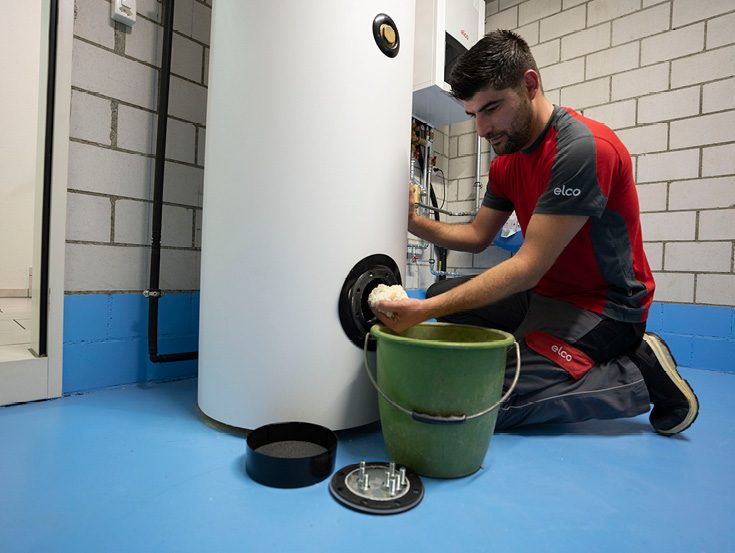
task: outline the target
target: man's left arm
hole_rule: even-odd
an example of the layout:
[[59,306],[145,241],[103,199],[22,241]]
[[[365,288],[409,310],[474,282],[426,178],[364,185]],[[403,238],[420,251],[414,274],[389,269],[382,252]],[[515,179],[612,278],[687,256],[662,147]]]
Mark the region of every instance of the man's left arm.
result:
[[373,310],[381,322],[395,331],[400,332],[423,321],[490,304],[516,293],[533,288],[551,267],[564,249],[585,224],[589,217],[573,215],[550,215],[537,213],[532,216],[527,227],[523,245],[514,256],[461,285],[444,293],[425,300],[409,299],[379,303],[376,307],[396,314],[391,319],[378,311]]

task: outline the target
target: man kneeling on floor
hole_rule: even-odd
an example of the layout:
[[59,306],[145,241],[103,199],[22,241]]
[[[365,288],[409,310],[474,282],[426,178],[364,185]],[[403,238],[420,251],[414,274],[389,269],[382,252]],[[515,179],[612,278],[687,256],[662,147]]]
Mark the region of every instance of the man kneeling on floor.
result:
[[[567,108],[555,106],[544,97],[540,74],[527,43],[513,32],[498,30],[487,35],[459,59],[450,77],[452,92],[475,121],[478,133],[489,142],[497,155],[490,166],[488,187],[479,211],[470,224],[446,224],[416,214],[413,194],[409,193],[409,232],[442,247],[475,253],[486,249],[515,209],[525,240],[516,255],[477,276],[443,280],[429,288],[426,300],[410,299],[379,303],[373,311],[383,324],[399,332],[428,319],[490,327],[513,333],[521,345],[522,369],[514,394],[499,411],[496,428],[502,430],[529,424],[632,417],[647,412],[653,403],[650,421],[657,432],[670,436],[689,428],[698,414],[698,400],[687,382],[679,376],[673,356],[662,339],[644,330],[655,284],[642,245],[639,208],[630,155],[612,130]],[[515,372],[515,360],[509,355],[505,387],[509,386]],[[378,309],[395,313],[390,319]]]

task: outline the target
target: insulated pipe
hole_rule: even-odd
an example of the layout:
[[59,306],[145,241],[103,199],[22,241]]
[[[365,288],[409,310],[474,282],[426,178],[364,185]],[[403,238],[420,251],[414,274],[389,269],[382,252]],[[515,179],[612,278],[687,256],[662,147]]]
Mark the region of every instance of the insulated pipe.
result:
[[475,212],[478,212],[481,206],[481,161],[482,141],[482,137],[478,134],[477,138],[476,159],[476,176],[475,187],[476,191],[475,208]]
[[424,208],[430,210],[450,216],[472,216],[476,215],[476,212],[453,212],[435,207],[421,203],[417,203],[418,207]]
[[[438,207],[438,202],[431,180],[432,171],[429,166],[431,158],[432,146],[431,140],[427,140],[424,151],[423,180],[428,193],[429,199],[432,202],[434,207],[428,208],[434,211],[435,220],[440,221],[439,213],[443,212]],[[434,251],[439,263],[441,267],[445,267],[447,262],[448,250],[444,248],[434,245]],[[438,280],[444,280],[445,275],[433,275],[441,277]],[[427,129],[427,137],[431,131]]]
[[430,259],[427,261],[414,261],[414,264],[419,265],[429,265],[431,274],[434,276],[449,276],[453,277],[468,276],[476,276],[481,273],[474,273],[466,274],[458,273],[450,271],[437,271],[434,269],[435,259]]
[[159,94],[156,150],[155,161],[151,252],[149,289],[143,292],[149,301],[148,338],[149,359],[153,362],[169,362],[198,359],[198,352],[193,352],[158,355],[158,299],[164,295],[159,288],[160,282],[160,263],[163,202],[163,186],[165,163],[170,76],[174,13],[174,0],[169,0],[164,3],[165,14]]

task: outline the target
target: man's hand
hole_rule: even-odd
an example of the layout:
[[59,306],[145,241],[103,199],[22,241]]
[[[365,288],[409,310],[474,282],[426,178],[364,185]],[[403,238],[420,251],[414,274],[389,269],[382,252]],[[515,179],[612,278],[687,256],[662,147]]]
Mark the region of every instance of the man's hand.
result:
[[[413,298],[401,299],[403,300],[383,301],[379,302],[371,309],[381,322],[396,332],[401,332],[411,327],[432,317],[425,305],[426,301]],[[389,317],[377,309],[394,313],[394,317]]]

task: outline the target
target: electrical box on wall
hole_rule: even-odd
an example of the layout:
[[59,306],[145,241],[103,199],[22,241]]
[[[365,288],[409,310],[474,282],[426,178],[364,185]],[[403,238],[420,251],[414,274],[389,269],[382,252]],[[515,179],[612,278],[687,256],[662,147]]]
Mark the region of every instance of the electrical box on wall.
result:
[[484,0],[416,0],[416,28],[414,58],[413,116],[435,128],[464,121],[468,118],[461,103],[449,95],[450,88],[446,81],[454,61],[463,53],[470,49],[484,34],[485,6]]
[[111,17],[112,19],[121,23],[132,27],[136,20],[136,0],[111,0]]

